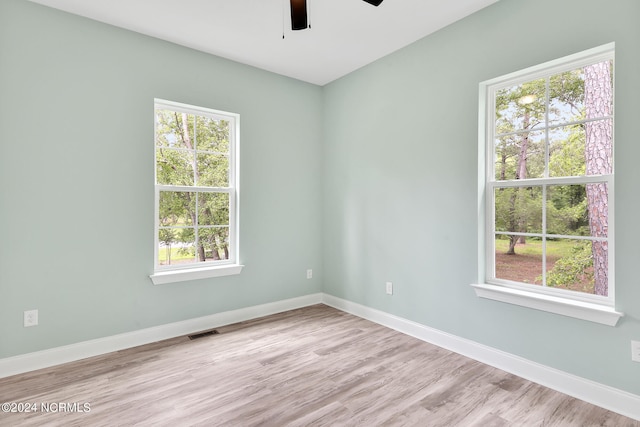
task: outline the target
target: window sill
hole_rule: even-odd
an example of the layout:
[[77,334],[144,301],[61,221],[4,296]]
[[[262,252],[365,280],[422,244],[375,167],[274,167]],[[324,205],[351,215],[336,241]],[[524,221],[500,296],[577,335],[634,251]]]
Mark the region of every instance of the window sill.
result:
[[197,268],[163,271],[157,272],[149,276],[151,279],[154,285],[158,285],[177,282],[233,275],[241,274],[240,273],[245,265],[235,264],[226,265],[202,268]]
[[486,284],[472,284],[477,296],[483,298],[504,302],[575,318],[589,321],[611,326],[615,326],[619,319],[625,314],[615,311],[614,307],[609,307],[587,302],[578,301],[554,296],[546,295],[494,285]]

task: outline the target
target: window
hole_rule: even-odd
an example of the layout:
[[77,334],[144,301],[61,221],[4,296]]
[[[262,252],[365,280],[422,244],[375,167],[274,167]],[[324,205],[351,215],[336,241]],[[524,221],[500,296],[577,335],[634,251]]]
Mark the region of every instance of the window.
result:
[[476,285],[477,295],[573,316],[576,307],[594,309],[598,316],[614,313],[615,322],[620,314],[614,311],[613,198],[614,194],[613,133],[613,45],[608,45],[480,84],[484,113],[481,125],[481,141],[486,154],[483,162],[484,228],[484,285]]
[[156,99],[155,106],[155,273],[151,277],[155,284],[239,273],[241,266],[237,265],[238,248],[237,217],[237,154],[239,117],[234,114]]

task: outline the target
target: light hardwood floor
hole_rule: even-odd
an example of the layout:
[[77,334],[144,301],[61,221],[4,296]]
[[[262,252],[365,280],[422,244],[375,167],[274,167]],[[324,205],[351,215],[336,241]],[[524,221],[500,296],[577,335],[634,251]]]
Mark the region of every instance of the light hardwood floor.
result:
[[[193,340],[181,337],[0,380],[0,402],[39,403],[38,413],[0,413],[0,426],[266,426],[640,426],[638,422],[570,397],[504,372],[373,323],[323,305],[316,305],[251,321],[219,328],[220,334]],[[89,403],[89,412],[42,412],[42,403],[59,403]]]

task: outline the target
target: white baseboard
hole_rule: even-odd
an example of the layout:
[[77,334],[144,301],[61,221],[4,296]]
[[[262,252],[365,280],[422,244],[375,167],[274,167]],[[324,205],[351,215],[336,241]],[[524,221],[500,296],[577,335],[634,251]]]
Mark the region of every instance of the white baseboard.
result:
[[301,297],[234,310],[112,336],[7,358],[0,359],[0,378],[36,370],[163,340],[290,310],[321,303],[382,325],[465,356],[566,394],[631,418],[640,420],[640,396],[636,395],[539,364],[511,354],[428,327],[424,325],[355,303],[326,294],[319,293]]
[[214,328],[316,304],[322,303],[322,293],[309,295],[220,313],[159,326],[92,340],[12,357],[0,359],[0,378],[36,370],[129,348]]
[[323,293],[322,302],[327,305],[398,331],[489,365],[576,398],[636,420],[640,420],[640,396],[611,387],[533,362],[523,358],[459,337],[371,308]]

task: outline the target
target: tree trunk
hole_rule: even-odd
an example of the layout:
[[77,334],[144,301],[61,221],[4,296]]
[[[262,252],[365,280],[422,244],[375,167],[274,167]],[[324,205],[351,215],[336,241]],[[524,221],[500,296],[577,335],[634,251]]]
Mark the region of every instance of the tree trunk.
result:
[[518,236],[513,235],[509,235],[509,247],[507,253],[506,251],[506,255],[516,255],[515,248],[518,238]]
[[506,181],[506,159],[507,161],[506,149],[503,149],[501,154],[500,165],[500,180],[504,181],[505,179]]
[[[186,113],[182,113],[182,138],[185,145],[190,151],[194,149],[189,132],[188,127],[188,116]],[[197,168],[196,158],[195,154],[191,159],[191,167],[194,172],[194,176],[195,180],[194,185],[198,185],[199,179],[199,172]]]
[[219,251],[219,237],[214,235],[211,239],[212,252],[212,256],[214,260],[220,260]]
[[[509,231],[517,231],[518,225],[516,204],[519,191],[519,188],[514,188],[512,193],[510,197],[509,216]],[[509,247],[506,253],[508,255],[515,255],[515,247],[519,236],[513,235],[509,235]]]
[[[600,120],[585,123],[586,139],[585,149],[586,175],[612,174],[612,120]],[[585,97],[586,119],[593,119],[612,115],[612,91],[610,65],[608,61],[591,65],[584,68],[585,78]],[[606,237],[608,229],[608,189],[604,183],[586,185],[587,201],[591,236],[598,237]],[[594,267],[594,286],[595,294],[604,296],[608,295],[608,242],[593,241],[592,246],[592,251]]]
[[[518,161],[518,167],[515,179],[526,179],[526,175],[527,154],[529,138],[528,139],[529,133],[524,133],[522,137]],[[527,109],[524,114],[523,121],[524,128],[527,129],[529,125],[530,119],[530,114]]]
[[[526,217],[516,210],[516,204],[517,199],[520,195],[522,188],[514,188],[514,193],[511,199],[511,203],[512,213],[511,218],[510,231],[526,232]],[[525,132],[522,136],[515,179],[526,179],[527,175],[527,154],[529,139],[529,134]],[[511,255],[515,254],[515,247],[518,242],[525,244],[526,240],[525,236],[517,236],[511,235],[510,238],[509,248],[506,254]],[[523,120],[523,124],[525,129],[529,128],[530,120],[530,112],[525,109]]]

